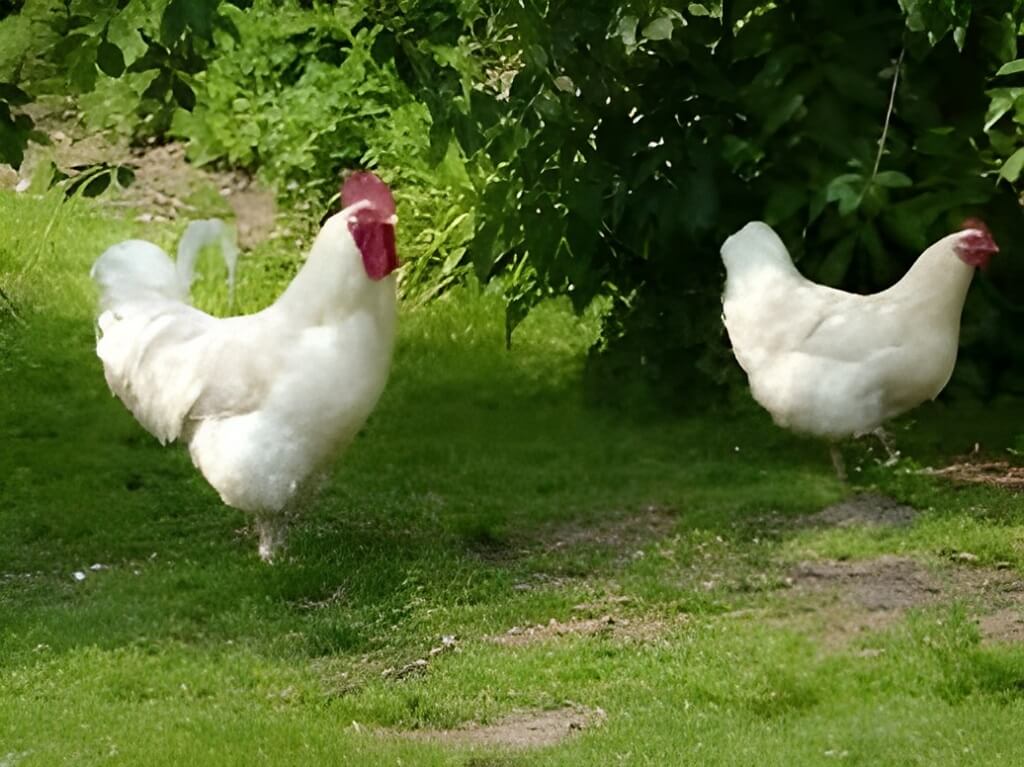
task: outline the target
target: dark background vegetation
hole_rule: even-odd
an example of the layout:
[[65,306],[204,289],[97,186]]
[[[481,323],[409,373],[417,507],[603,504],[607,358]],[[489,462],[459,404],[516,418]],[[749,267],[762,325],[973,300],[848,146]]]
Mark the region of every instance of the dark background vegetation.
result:
[[[1024,60],[1017,60],[1017,34],[1024,12],[1020,0],[919,0],[652,2],[373,0],[346,2],[191,2],[187,0],[32,0],[0,4],[5,41],[0,49],[0,159],[16,165],[34,134],[29,105],[71,92],[90,127],[127,134],[135,141],[184,139],[193,162],[247,168],[275,185],[285,201],[330,204],[344,169],[373,166],[400,190],[421,240],[406,281],[427,298],[473,273],[496,284],[506,297],[508,338],[528,311],[546,296],[567,295],[579,311],[599,297],[610,306],[587,368],[594,392],[660,392],[654,400],[670,407],[703,401],[734,375],[719,325],[720,242],[748,219],[764,219],[777,228],[806,274],[824,283],[858,291],[875,291],[896,281],[923,248],[974,214],[986,219],[1004,250],[969,298],[954,392],[980,397],[1024,393],[1024,268],[1016,246],[1024,232],[1016,186],[1024,163]],[[98,194],[119,169],[99,168],[82,190]]]

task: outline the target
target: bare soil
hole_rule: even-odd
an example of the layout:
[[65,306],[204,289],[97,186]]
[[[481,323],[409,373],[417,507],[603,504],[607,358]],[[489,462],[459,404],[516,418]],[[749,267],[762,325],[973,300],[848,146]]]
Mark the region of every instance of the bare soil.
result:
[[556,745],[588,728],[600,725],[606,717],[604,710],[567,707],[555,710],[518,712],[490,724],[473,723],[454,729],[425,729],[398,732],[389,730],[383,733],[416,740],[431,741],[453,746],[476,748],[505,749],[530,749]]
[[804,524],[815,526],[839,527],[862,526],[903,526],[911,524],[917,515],[917,511],[912,507],[899,503],[891,498],[877,493],[863,493],[827,507],[821,511],[803,518]]
[[[246,250],[269,238],[274,231],[277,211],[274,193],[243,171],[200,168],[187,162],[184,144],[174,143],[132,147],[110,141],[101,134],[79,135],[82,130],[71,121],[37,104],[37,111],[33,116],[39,128],[50,137],[50,146],[30,144],[22,167],[18,173],[8,166],[0,166],[0,188],[18,188],[49,160],[64,172],[75,175],[75,167],[104,163],[129,166],[135,171],[135,181],[117,192],[103,195],[97,200],[102,206],[132,210],[142,222],[200,218],[211,214],[211,207],[224,208],[212,212],[223,216],[229,209],[234,215],[239,245]],[[206,201],[196,205],[196,197],[204,192]],[[210,205],[218,196],[223,199],[224,205]]]
[[1024,605],[1019,604],[1013,607],[1008,607],[991,614],[982,616],[978,622],[985,641],[994,642],[1018,643],[1024,641]]
[[667,621],[649,617],[638,617],[630,618],[605,615],[598,618],[572,618],[565,622],[552,618],[548,623],[522,627],[513,627],[503,634],[490,637],[490,641],[506,647],[523,647],[545,642],[564,637],[581,636],[596,636],[622,642],[642,642],[655,640],[669,629],[670,625],[683,621]]
[[789,607],[805,618],[811,629],[820,631],[827,648],[842,648],[864,632],[884,629],[902,619],[908,610],[953,601],[963,602],[978,618],[983,640],[991,642],[1011,642],[1024,640],[1024,581],[1010,571],[961,565],[948,569],[932,569],[909,557],[885,556],[876,559],[852,562],[828,560],[800,563],[790,573],[786,581],[791,587]]
[[653,505],[636,512],[626,513],[593,521],[568,523],[543,531],[544,548],[552,551],[579,546],[594,546],[627,550],[638,547],[667,536],[674,531],[678,513],[673,510]]

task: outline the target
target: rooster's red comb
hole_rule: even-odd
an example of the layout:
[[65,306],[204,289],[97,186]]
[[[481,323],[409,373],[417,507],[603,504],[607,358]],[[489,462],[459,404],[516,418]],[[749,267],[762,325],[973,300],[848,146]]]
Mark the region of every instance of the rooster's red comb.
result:
[[361,201],[368,201],[381,217],[389,217],[395,214],[396,208],[392,194],[388,186],[373,173],[366,171],[357,171],[348,176],[341,189],[341,201],[343,209]]

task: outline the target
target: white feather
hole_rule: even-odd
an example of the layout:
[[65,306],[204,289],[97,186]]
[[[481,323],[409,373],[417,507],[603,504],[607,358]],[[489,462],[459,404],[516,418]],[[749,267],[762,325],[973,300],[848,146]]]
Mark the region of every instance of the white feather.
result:
[[220,241],[229,260],[238,252],[221,222],[198,222],[187,230],[180,247],[177,267],[155,244],[132,240],[107,249],[91,272],[101,288],[98,351],[110,387],[146,429],[163,442],[179,439],[186,441],[195,464],[228,505],[260,515],[280,515],[310,477],[349,442],[364,422],[385,387],[396,325],[395,275],[376,282],[367,277],[344,210],[327,221],[317,238],[305,265],[278,301],[257,314],[218,319],[187,305],[195,254],[205,244]]
[[728,275],[723,300],[724,321],[737,359],[747,374],[753,396],[782,427],[833,439],[870,432],[887,420],[937,396],[949,380],[956,360],[961,309],[974,271],[953,252],[961,233],[948,236],[927,249],[901,281],[884,292],[861,296],[815,284],[799,274],[782,242],[768,225],[754,221],[726,240],[721,251]]

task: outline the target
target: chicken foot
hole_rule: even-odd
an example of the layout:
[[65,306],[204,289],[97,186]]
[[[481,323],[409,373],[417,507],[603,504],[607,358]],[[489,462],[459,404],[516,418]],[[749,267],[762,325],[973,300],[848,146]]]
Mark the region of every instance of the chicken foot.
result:
[[283,549],[287,540],[289,528],[296,518],[300,516],[302,510],[311,505],[326,483],[329,475],[327,471],[321,470],[313,474],[304,481],[281,510],[275,513],[257,515],[255,522],[255,526],[259,539],[259,556],[266,564],[273,564],[275,558]]
[[887,467],[891,467],[897,463],[901,457],[900,452],[893,447],[889,435],[882,426],[878,426],[872,433],[880,442],[888,455],[888,459],[882,464]]
[[262,515],[256,518],[255,525],[259,539],[258,548],[260,559],[267,564],[273,564],[275,557],[283,547],[287,539],[288,519],[286,515]]

